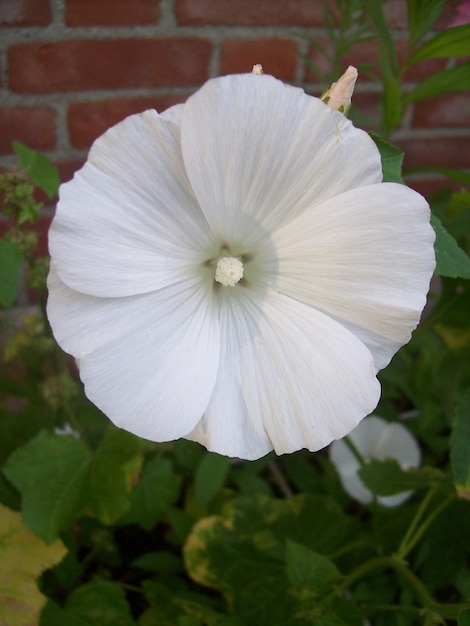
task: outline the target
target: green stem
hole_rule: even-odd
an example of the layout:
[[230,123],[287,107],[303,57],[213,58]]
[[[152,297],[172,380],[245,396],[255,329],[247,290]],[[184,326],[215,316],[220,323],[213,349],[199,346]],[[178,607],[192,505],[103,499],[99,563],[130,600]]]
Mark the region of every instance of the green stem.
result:
[[336,586],[335,592],[338,594],[344,591],[361,578],[371,571],[378,568],[392,568],[408,582],[421,602],[424,607],[430,611],[437,613],[446,619],[455,619],[459,611],[466,607],[465,605],[457,604],[443,604],[435,602],[423,583],[409,570],[406,564],[395,557],[384,556],[371,559],[354,570],[347,576],[343,580],[340,584]]
[[[421,538],[431,524],[442,511],[457,497],[453,494],[450,496],[436,508],[420,526],[414,536],[403,546],[403,541],[398,553],[398,558],[403,558],[413,549],[416,544]],[[433,491],[432,489],[430,493]]]
[[362,468],[365,464],[365,460],[363,456],[361,454],[358,449],[349,436],[345,436],[343,440],[344,442],[352,453]]
[[428,505],[432,499],[436,491],[436,487],[432,487],[428,492],[426,496],[422,501],[397,551],[397,558],[403,560],[410,551],[408,547],[417,528],[421,520]]

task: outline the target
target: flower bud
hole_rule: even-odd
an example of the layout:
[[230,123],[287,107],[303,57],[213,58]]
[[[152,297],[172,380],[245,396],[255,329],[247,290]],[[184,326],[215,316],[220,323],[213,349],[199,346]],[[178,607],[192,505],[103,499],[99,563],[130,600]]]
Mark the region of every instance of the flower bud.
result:
[[350,65],[341,77],[340,77],[338,81],[333,83],[329,89],[322,95],[321,99],[333,110],[337,110],[347,114],[348,111],[351,105],[351,100],[358,74],[357,69]]

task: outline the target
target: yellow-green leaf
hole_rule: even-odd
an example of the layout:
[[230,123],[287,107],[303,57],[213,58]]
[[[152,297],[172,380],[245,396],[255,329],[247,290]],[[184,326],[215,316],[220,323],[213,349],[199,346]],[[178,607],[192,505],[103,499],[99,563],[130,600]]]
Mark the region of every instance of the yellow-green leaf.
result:
[[48,546],[24,524],[20,514],[9,509],[0,504],[0,607],[2,607],[1,623],[10,626],[35,626],[39,621],[40,613],[46,601],[46,597],[38,589],[37,580],[43,571],[59,563],[65,555],[67,551],[61,540],[57,540]]

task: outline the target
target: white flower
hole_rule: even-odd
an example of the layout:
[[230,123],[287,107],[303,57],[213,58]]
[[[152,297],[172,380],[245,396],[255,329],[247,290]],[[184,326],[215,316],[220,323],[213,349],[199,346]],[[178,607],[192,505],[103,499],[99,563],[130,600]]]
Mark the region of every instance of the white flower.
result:
[[150,440],[192,439],[221,454],[254,460],[274,449],[278,454],[302,449],[317,450],[350,432],[378,403],[380,388],[375,374],[409,338],[419,319],[434,267],[433,236],[426,200],[401,184],[383,183],[379,152],[369,136],[319,100],[268,75],[245,74],[212,79],[185,103],[159,114],[152,110],[128,118],[97,139],[83,168],[60,191],[60,199],[50,233],[52,264],[49,280],[48,314],[57,342],[77,359],[87,396],[119,426]]
[[[362,421],[348,436],[354,446],[365,461],[395,459],[403,469],[419,467],[421,459],[421,454],[418,444],[413,436],[405,427],[398,423],[391,423],[377,416],[369,416]],[[363,483],[358,474],[360,463],[345,441],[333,441],[329,449],[330,459],[337,469],[343,487],[350,496],[362,503],[370,503],[373,499],[373,494]],[[384,506],[391,507],[398,506],[408,499],[412,492],[408,491],[388,496],[380,496],[376,499]]]

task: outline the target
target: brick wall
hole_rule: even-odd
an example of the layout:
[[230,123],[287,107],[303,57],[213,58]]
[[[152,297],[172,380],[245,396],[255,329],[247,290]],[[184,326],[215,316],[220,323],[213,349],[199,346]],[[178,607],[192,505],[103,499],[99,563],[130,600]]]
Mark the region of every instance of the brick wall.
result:
[[[305,58],[312,57],[325,72],[329,70],[308,39],[327,42],[322,22],[322,3],[316,0],[0,0],[0,167],[7,167],[15,161],[10,144],[16,139],[48,154],[59,166],[64,180],[84,161],[91,142],[108,127],[128,115],[151,107],[161,110],[172,104],[183,101],[209,77],[250,70],[253,63],[262,63],[266,71],[282,79],[302,86],[311,94],[319,94],[324,86],[309,68]],[[450,95],[412,106],[407,110],[403,125],[391,139],[406,150],[406,165],[433,165],[470,168],[469,131],[470,101],[468,94]],[[372,118],[376,117],[378,99],[377,86],[364,75],[360,79],[354,100],[356,108]],[[406,16],[406,0],[385,0],[386,12],[399,52],[402,47]],[[447,65],[448,60],[432,60],[417,66],[406,78],[410,86]],[[356,64],[377,61],[377,43],[359,44],[345,62]],[[428,177],[415,178],[409,182],[424,193],[440,184]],[[437,28],[444,28],[452,19],[457,2],[449,0]]]

